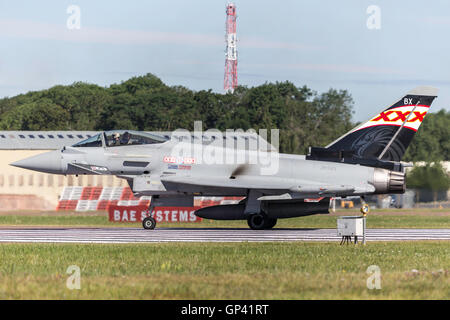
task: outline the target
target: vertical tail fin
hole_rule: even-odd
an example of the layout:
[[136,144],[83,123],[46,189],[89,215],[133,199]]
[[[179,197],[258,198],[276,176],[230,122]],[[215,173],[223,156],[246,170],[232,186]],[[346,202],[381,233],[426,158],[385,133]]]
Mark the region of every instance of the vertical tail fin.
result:
[[438,89],[426,86],[422,86],[414,89],[409,92],[401,99],[386,109],[369,120],[355,128],[326,147],[326,150],[334,152],[347,152],[359,158],[368,159],[375,159],[393,161],[401,161],[406,150],[429,110],[433,100],[437,97]]

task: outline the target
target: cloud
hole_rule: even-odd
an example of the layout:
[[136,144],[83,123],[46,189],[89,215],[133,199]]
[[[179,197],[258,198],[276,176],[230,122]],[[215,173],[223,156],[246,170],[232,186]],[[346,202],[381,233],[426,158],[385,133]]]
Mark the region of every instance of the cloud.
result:
[[429,24],[441,26],[444,25],[450,25],[450,17],[442,17],[432,16],[429,16],[425,17],[424,21]]
[[[363,65],[343,64],[322,64],[300,63],[279,63],[277,64],[260,64],[258,65],[254,64],[250,65],[253,67],[258,67],[282,69],[293,69],[306,70],[328,72],[350,73],[373,74],[389,74],[396,75],[394,74],[404,75],[409,73],[401,70],[389,68],[376,67]],[[247,67],[250,67],[248,64]]]
[[[126,45],[143,45],[166,44],[225,47],[225,41],[223,35],[185,33],[134,30],[130,30],[107,28],[98,28],[81,26],[80,30],[69,30],[66,25],[37,22],[28,20],[8,19],[0,19],[0,36],[7,37],[14,37],[23,38],[74,42],[87,43],[96,43]],[[297,50],[314,49],[317,47],[289,42],[272,41],[263,39],[248,37],[243,37],[239,42],[238,46],[250,48],[279,49],[279,48]]]
[[51,24],[31,21],[27,20],[0,20],[0,36],[62,41],[92,43],[119,44],[153,44],[170,43],[177,44],[214,45],[219,45],[223,44],[223,39],[209,35],[202,35],[182,33],[176,33],[134,30],[128,30],[104,28],[81,27],[79,30],[70,30],[64,25]]
[[353,79],[349,80],[345,80],[341,82],[345,83],[349,83],[361,85],[394,85],[403,86],[407,85],[410,86],[425,85],[440,86],[438,87],[450,86],[450,80],[440,80],[418,79],[386,79],[382,80],[370,79]]
[[[244,67],[246,71],[250,71],[246,75],[253,77],[267,77],[270,73],[261,74],[252,72],[251,70],[267,70],[283,72],[280,70],[303,70],[325,72],[353,74],[391,75],[411,75],[411,72],[402,70],[382,67],[376,67],[364,65],[342,64],[323,64],[301,63],[245,63]],[[184,65],[194,65],[217,66],[218,63],[223,63],[223,60],[216,59],[214,60],[206,60],[185,59],[181,60],[174,60],[173,63]],[[240,71],[239,74],[244,75]]]
[[270,49],[280,49],[303,50],[314,50],[323,49],[323,46],[318,46],[301,44],[293,42],[273,41],[258,38],[246,37],[245,36],[239,37],[238,35],[238,46],[245,47],[253,48]]

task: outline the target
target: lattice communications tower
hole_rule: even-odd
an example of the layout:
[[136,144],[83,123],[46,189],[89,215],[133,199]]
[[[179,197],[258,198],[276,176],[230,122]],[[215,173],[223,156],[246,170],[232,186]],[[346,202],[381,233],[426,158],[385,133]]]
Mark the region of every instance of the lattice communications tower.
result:
[[236,24],[236,7],[234,3],[229,3],[226,7],[226,42],[227,46],[226,51],[225,72],[224,79],[224,88],[226,92],[233,92],[238,85],[237,72],[237,47]]

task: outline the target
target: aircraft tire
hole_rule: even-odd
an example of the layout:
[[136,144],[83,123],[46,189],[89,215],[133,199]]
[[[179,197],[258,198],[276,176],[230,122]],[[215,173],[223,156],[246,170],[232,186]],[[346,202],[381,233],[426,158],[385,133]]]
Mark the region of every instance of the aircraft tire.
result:
[[151,230],[155,229],[156,225],[156,220],[154,218],[150,217],[146,217],[143,221],[143,228],[147,230]]
[[266,225],[264,229],[271,229],[276,225],[277,221],[277,219],[275,218],[267,218],[266,223]]
[[252,214],[247,218],[248,226],[253,230],[261,230],[266,229],[267,221],[268,219],[266,215],[262,213],[255,213],[257,214]]

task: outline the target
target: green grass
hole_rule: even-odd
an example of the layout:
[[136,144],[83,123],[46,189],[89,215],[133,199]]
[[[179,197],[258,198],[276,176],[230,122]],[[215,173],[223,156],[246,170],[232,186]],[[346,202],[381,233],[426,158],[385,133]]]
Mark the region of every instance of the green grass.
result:
[[[49,244],[0,244],[0,299],[342,299],[450,299],[450,246],[448,242],[404,242],[370,243],[365,246],[340,246],[336,243],[237,243],[233,244],[215,243],[182,243],[160,244],[117,245]],[[139,223],[109,223],[105,213],[82,214],[72,213],[28,213],[23,215],[5,214],[0,216],[0,226],[69,226],[96,227],[140,227]],[[416,211],[390,214],[384,211],[374,211],[368,217],[368,228],[450,228],[449,214],[440,210]],[[335,228],[337,215],[317,215],[300,218],[279,220],[278,228]],[[160,227],[231,227],[248,228],[245,221],[226,222],[205,220],[200,223],[160,223]],[[379,265],[382,277],[382,290],[368,290],[365,284],[369,275],[365,272],[370,265]],[[67,269],[71,264],[81,267],[81,290],[66,289]],[[347,211],[348,215],[356,215],[355,211]]]
[[[70,226],[87,227],[91,226],[96,227],[141,227],[141,223],[115,223],[109,222],[106,214],[100,214],[98,213],[90,215],[84,214],[65,214],[61,213],[53,214],[4,215],[0,215],[0,226]],[[450,228],[450,215],[437,215],[430,211],[430,214],[416,213],[397,215],[395,213],[391,214],[379,213],[375,212],[368,215],[367,222],[368,228]],[[279,219],[276,228],[336,228],[337,215],[316,215],[312,216],[288,219]],[[187,227],[194,228],[198,227],[205,228],[231,227],[240,228],[248,228],[246,221],[218,221],[204,220],[199,223],[159,223],[157,227]],[[354,215],[358,213],[349,211],[349,215]]]
[[[340,246],[336,243],[301,243],[242,243],[232,244],[210,243],[206,244],[196,243],[121,245],[35,244],[1,244],[0,249],[0,299],[342,299],[450,299],[450,247],[448,242],[433,242],[371,243],[365,246]],[[81,267],[81,290],[66,289],[67,269],[71,264]],[[381,290],[368,290],[365,284],[369,275],[365,272],[370,265],[378,265],[381,270]]]

